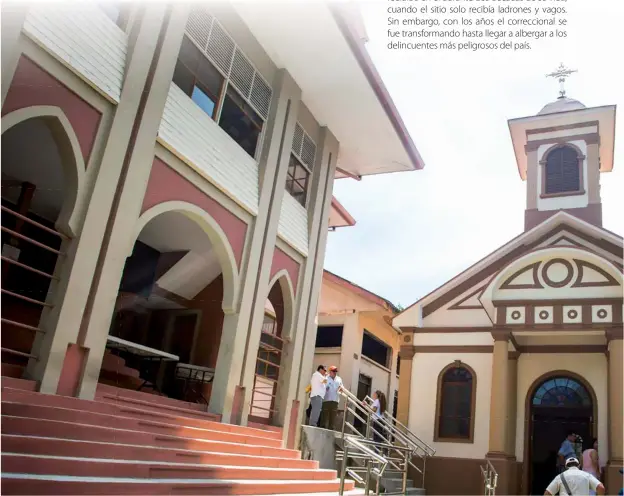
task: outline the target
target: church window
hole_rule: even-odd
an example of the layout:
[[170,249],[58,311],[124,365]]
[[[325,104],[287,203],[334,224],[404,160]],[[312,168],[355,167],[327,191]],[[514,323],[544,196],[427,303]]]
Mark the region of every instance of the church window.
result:
[[475,409],[476,387],[476,376],[471,368],[460,362],[456,362],[443,369],[438,378],[438,392],[436,414],[435,441],[443,441],[472,442],[473,438]]
[[546,157],[544,180],[545,182],[544,192],[546,195],[580,191],[581,187],[581,175],[580,164],[582,163],[576,150],[569,146],[564,146],[553,149]]

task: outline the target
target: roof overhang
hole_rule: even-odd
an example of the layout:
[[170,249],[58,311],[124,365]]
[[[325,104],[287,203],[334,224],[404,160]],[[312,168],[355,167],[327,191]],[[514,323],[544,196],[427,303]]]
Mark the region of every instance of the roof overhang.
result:
[[424,164],[364,45],[366,36],[361,18],[352,4],[295,1],[270,3],[264,2],[235,1],[232,5],[266,52],[277,66],[286,68],[301,88],[303,101],[320,125],[328,127],[340,143],[338,167],[349,174],[360,176],[422,169]]
[[354,226],[357,222],[334,196],[332,199],[329,220],[329,228],[345,227]]
[[586,122],[598,122],[598,132],[600,136],[600,172],[610,172],[613,168],[614,156],[615,132],[616,105],[610,105],[550,114],[511,119],[508,123],[519,173],[522,180],[526,180],[527,168],[527,156],[525,150],[528,140],[528,131],[540,129],[560,128],[562,126],[570,126],[579,125]]

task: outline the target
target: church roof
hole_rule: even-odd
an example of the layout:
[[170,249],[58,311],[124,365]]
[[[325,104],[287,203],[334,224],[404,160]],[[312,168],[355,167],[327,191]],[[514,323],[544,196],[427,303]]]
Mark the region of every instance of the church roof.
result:
[[587,107],[577,100],[566,97],[561,97],[556,100],[547,104],[539,111],[537,115],[542,115],[551,114],[570,111],[575,110],[584,109]]
[[[517,258],[538,244],[542,238],[550,236],[557,230],[571,230],[580,236],[588,237],[607,251],[612,253],[613,258],[621,259],[624,240],[621,236],[604,228],[593,225],[564,211],[559,212],[531,229],[514,238],[467,269],[457,275],[410,306],[394,317],[393,324],[398,327],[419,327],[415,322],[431,313],[448,302],[455,296],[468,289],[473,285],[495,273],[503,263],[507,263]],[[415,309],[420,317],[414,315]]]

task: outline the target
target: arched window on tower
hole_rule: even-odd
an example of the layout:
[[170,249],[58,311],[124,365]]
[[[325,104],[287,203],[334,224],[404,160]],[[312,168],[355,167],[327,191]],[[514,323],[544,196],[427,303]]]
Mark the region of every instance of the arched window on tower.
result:
[[449,365],[442,370],[438,378],[438,387],[435,434],[435,441],[450,441],[473,442],[476,390],[476,378],[474,370],[459,361]]
[[554,149],[548,153],[545,163],[545,169],[543,177],[545,182],[543,191],[546,195],[562,193],[572,193],[581,191],[581,167],[582,161],[576,149],[570,146],[562,146]]

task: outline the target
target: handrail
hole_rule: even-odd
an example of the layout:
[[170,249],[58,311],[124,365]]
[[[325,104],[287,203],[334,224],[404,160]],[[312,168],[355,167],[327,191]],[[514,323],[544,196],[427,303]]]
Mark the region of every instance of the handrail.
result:
[[[363,400],[358,399],[353,393],[344,388],[340,388],[338,392],[345,400],[345,405],[342,426],[343,452],[338,455],[342,457],[341,484],[341,496],[344,486],[344,478],[347,473],[352,474],[366,470],[365,488],[368,495],[371,473],[377,477],[376,495],[379,493],[379,485],[383,471],[402,474],[402,490],[404,494],[407,487],[407,479],[409,467],[413,468],[422,475],[422,485],[424,489],[426,459],[435,454],[435,450],[423,441],[397,420],[386,412],[384,416],[378,416],[371,406],[372,399],[368,396]],[[380,463],[379,459],[371,456],[368,452],[363,452],[356,455],[352,454],[351,458],[365,460],[365,466],[357,468],[348,468],[347,463],[349,446],[353,446],[354,437],[360,445],[371,446],[370,451],[382,453],[386,463],[381,472],[371,467],[373,463]],[[366,428],[365,434],[361,433],[348,419],[350,415],[359,420]],[[422,469],[412,462],[414,455],[422,459]],[[370,440],[374,435],[376,440]]]
[[486,465],[480,467],[484,480],[484,492],[485,496],[495,496],[496,487],[497,487],[498,474],[496,470],[489,459],[486,459]]

